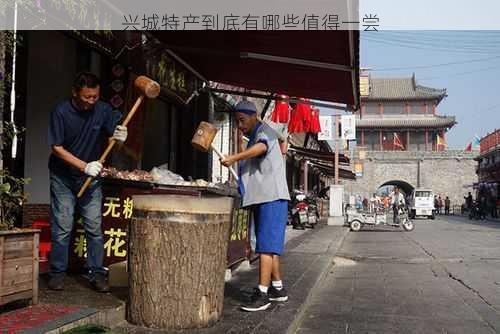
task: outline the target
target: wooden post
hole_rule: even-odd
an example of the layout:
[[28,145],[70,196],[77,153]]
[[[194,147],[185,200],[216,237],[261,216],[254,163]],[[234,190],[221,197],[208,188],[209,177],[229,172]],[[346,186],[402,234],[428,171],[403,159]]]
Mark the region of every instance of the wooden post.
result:
[[407,137],[406,150],[409,151],[410,151],[410,130],[407,130]]
[[339,135],[340,129],[340,115],[336,115],[335,118],[335,147],[334,170],[335,184],[338,185],[339,183],[339,163],[340,139]]
[[[3,133],[3,125],[4,103],[5,97],[6,81],[5,60],[6,52],[6,37],[7,31],[0,31],[0,73],[2,76],[2,80],[0,80],[0,133]],[[2,155],[3,147],[3,140],[0,140],[0,169],[3,169],[3,159]]]
[[32,304],[34,305],[38,304],[39,300],[39,293],[38,289],[39,277],[39,245],[40,233],[36,232],[33,236],[33,281],[32,294],[33,292],[32,299]]
[[425,149],[427,152],[428,148],[428,129],[426,129],[425,132]]
[[228,197],[198,197],[171,195],[133,195],[134,210],[129,229],[129,303],[126,317],[131,323],[142,326],[172,330],[207,327],[215,323],[221,316],[223,306],[227,250],[233,199]]
[[383,151],[384,150],[383,145],[383,137],[382,130],[380,130],[379,133],[379,139],[380,147],[380,151]]
[[307,194],[308,190],[308,161],[306,160],[304,160],[304,193]]

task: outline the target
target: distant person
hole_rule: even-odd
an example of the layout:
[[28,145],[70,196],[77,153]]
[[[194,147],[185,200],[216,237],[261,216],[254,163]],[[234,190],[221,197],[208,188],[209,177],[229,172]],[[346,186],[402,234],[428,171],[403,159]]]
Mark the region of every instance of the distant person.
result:
[[383,201],[384,209],[388,209],[390,205],[390,198],[388,196],[384,196],[383,199]]
[[362,201],[361,196],[358,195],[356,199],[356,203],[355,205],[356,209],[361,210],[363,208],[363,204]]
[[464,197],[466,204],[467,211],[468,210],[470,210],[472,206],[473,200],[473,198],[471,192],[468,192],[468,196]]
[[391,197],[391,204],[393,211],[393,223],[395,224],[399,223],[399,218],[398,220],[399,212],[399,206],[403,205],[404,207],[405,203],[405,200],[404,195],[400,192],[398,187],[394,187],[394,192]]
[[368,199],[365,197],[362,202],[363,208],[363,210],[367,211],[368,209],[368,204],[369,206]]
[[490,214],[492,218],[498,218],[496,205],[496,201],[494,196],[490,194],[490,195],[488,198],[489,208]]
[[486,197],[482,196],[478,199],[477,203],[478,201],[479,218],[481,219],[485,219],[486,217],[487,202]]
[[441,197],[442,196],[438,196],[438,212],[441,216],[442,212],[443,205],[443,201]]
[[439,214],[439,204],[437,195],[435,195],[434,198],[434,207],[436,215]]
[[329,192],[330,188],[329,186],[324,188],[319,191],[319,197],[324,199],[328,199],[329,197]]
[[451,202],[448,196],[447,196],[445,200],[445,215],[449,215],[450,211],[450,206]]

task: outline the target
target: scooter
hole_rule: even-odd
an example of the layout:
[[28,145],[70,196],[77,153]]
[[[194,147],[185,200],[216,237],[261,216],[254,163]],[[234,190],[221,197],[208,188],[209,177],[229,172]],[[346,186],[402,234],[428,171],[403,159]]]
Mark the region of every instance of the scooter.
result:
[[414,224],[409,217],[407,208],[403,205],[399,205],[397,209],[397,215],[395,221],[388,211],[383,209],[374,210],[374,213],[361,212],[349,210],[348,213],[347,223],[350,227],[351,231],[359,232],[363,226],[389,226],[397,228],[402,228],[406,231],[410,231],[414,230]]
[[474,219],[479,220],[483,220],[486,218],[480,207],[478,202],[476,201],[474,201],[469,211],[469,215],[468,216],[470,220]]
[[306,197],[305,202],[307,203],[307,207],[308,217],[307,227],[314,228],[319,221],[320,217],[317,201],[317,196],[313,193],[311,193],[307,196]]
[[306,228],[306,224],[309,223],[308,205],[306,201],[306,196],[302,193],[298,191],[294,191],[292,195],[292,200],[291,202],[289,216],[294,229],[298,229],[303,230]]

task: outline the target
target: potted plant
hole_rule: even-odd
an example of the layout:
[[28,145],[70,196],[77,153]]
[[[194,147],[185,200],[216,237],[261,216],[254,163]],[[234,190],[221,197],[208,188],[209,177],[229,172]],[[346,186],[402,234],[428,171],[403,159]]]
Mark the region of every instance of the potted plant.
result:
[[[16,228],[16,222],[19,218],[26,198],[23,187],[29,180],[13,176],[1,166],[0,171],[0,305],[17,300],[30,298],[33,304],[38,303],[38,264],[39,242],[39,230]],[[8,51],[5,46],[8,39],[6,32],[0,32],[0,75],[2,79],[0,83],[0,148],[11,141],[15,132],[13,123],[2,122],[1,117],[3,113],[3,104],[5,93],[5,82],[10,79],[5,73],[5,56]]]
[[0,173],[1,182],[0,186],[0,305],[17,300],[31,298],[34,305],[38,302],[38,264],[39,242],[39,230],[19,228],[15,228],[15,221],[19,213],[26,198],[23,192],[22,187],[27,181],[23,179],[16,178],[10,175],[3,169]]

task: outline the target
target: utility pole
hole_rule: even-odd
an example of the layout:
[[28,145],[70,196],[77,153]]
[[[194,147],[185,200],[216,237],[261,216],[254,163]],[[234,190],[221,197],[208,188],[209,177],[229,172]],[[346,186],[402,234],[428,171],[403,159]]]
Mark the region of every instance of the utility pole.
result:
[[339,132],[340,126],[340,115],[336,115],[335,118],[335,132],[334,136],[335,140],[335,148],[334,169],[334,184],[337,185],[339,184],[339,162],[340,142]]
[[304,165],[304,194],[307,194],[308,192],[308,176],[309,168],[308,170],[309,161],[307,160],[305,160]]

